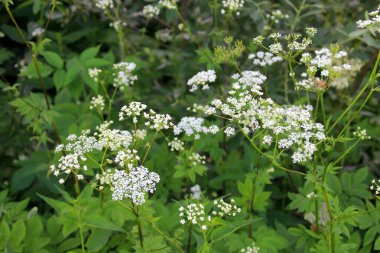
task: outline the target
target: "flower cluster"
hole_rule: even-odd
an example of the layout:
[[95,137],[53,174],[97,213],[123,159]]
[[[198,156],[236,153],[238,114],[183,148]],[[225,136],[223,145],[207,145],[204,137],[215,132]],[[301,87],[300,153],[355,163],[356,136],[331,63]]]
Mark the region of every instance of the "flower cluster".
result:
[[211,83],[215,82],[216,78],[216,75],[214,70],[209,70],[207,71],[202,71],[198,73],[190,79],[188,80],[187,85],[190,86],[191,86],[190,91],[191,92],[193,92],[199,89],[200,88],[203,90],[209,89],[209,83]]
[[145,125],[151,129],[158,131],[160,131],[164,129],[168,129],[173,126],[172,119],[170,115],[166,114],[159,114],[155,112],[155,111],[151,109],[147,112],[147,106],[139,102],[131,102],[130,104],[122,107],[119,113],[119,120],[121,121],[127,118],[132,117],[133,121],[135,124],[139,121],[138,117],[142,117],[145,121]]
[[176,2],[178,1],[176,0],[159,0],[158,5],[164,8],[166,8],[172,10],[176,9],[177,7]]
[[191,187],[190,186],[191,198],[193,199],[200,200],[201,194],[202,193],[200,185],[197,184],[195,185]]
[[287,14],[283,14],[281,10],[277,9],[279,10],[274,10],[270,13],[266,14],[266,17],[276,24],[279,23],[280,20],[288,19],[289,17],[289,15]]
[[136,64],[135,63],[121,62],[117,64],[112,65],[115,72],[114,75],[114,84],[113,82],[114,87],[120,87],[121,90],[129,86],[132,86],[137,79],[138,79],[137,76],[132,73],[135,68],[136,68]]
[[147,5],[145,6],[144,6],[142,11],[145,17],[149,19],[153,18],[158,16],[160,12],[160,10],[157,6],[153,5]]
[[179,140],[176,136],[173,140],[168,143],[168,145],[170,148],[170,149],[172,152],[175,151],[179,152],[184,150],[184,142],[180,140]]
[[231,127],[227,127],[224,131],[224,132],[227,136],[231,136],[235,135],[235,128]]
[[239,9],[241,9],[242,8],[244,4],[244,0],[223,0],[222,3],[222,8],[221,13],[223,14],[228,13],[232,13],[236,12],[236,15],[240,15],[240,13]]
[[235,205],[233,204],[235,203],[234,199],[231,199],[230,202],[232,203],[227,203],[222,199],[218,199],[220,200],[214,200],[214,208],[217,210],[212,211],[212,215],[221,217],[228,216],[237,216],[235,215],[241,212],[241,208],[239,208]]
[[358,138],[362,140],[371,139],[370,135],[369,137],[366,130],[367,129],[362,129],[359,127],[357,127],[357,130],[353,132],[353,135]]
[[313,122],[311,113],[313,108],[310,106],[298,106],[294,105],[286,106],[281,106],[277,104],[270,98],[261,98],[262,93],[260,84],[267,78],[258,72],[244,71],[242,74],[233,85],[225,101],[219,99],[215,99],[211,102],[211,106],[203,107],[205,113],[211,115],[220,112],[233,123],[240,127],[245,135],[254,134],[260,130],[263,134],[261,140],[262,144],[271,145],[274,143],[280,149],[288,149],[293,150],[292,158],[294,163],[304,162],[312,158],[312,156],[317,149],[314,141],[321,141],[325,139],[324,128],[322,124]]
[[119,113],[119,121],[121,121],[125,119],[127,116],[127,118],[132,117],[133,119],[133,123],[137,123],[138,121],[138,117],[142,115],[142,113],[147,107],[146,105],[141,103],[142,102],[132,102],[127,106],[128,105],[124,105],[121,109]]
[[380,179],[376,181],[374,178],[371,182],[373,184],[370,186],[370,190],[373,191],[374,191],[375,195],[380,195]]
[[88,68],[88,73],[91,78],[96,82],[100,81],[99,80],[99,75],[102,71],[101,69],[97,68],[90,68],[89,70]]
[[133,139],[132,135],[128,131],[124,131],[117,129],[109,129],[112,122],[106,122],[96,128],[96,130],[92,135],[90,130],[83,130],[80,136],[72,134],[67,137],[65,144],[61,144],[56,147],[56,153],[63,152],[63,154],[58,161],[58,165],[51,165],[51,170],[56,177],[62,174],[68,175],[72,173],[76,175],[79,180],[84,178],[81,173],[88,170],[86,163],[92,152],[105,150],[105,154],[107,150],[118,153],[118,151],[128,149]]
[[201,165],[206,163],[206,157],[202,155],[201,155],[198,153],[192,153],[189,157],[189,162],[194,166]]
[[211,216],[205,214],[205,210],[204,205],[200,204],[191,203],[185,207],[180,206],[179,211],[179,215],[181,219],[180,222],[181,224],[185,224],[187,221],[194,225],[197,224],[202,230],[206,230],[207,229],[207,225],[206,224],[211,221]]
[[261,86],[260,85],[264,83],[266,81],[267,77],[263,75],[258,71],[244,71],[240,74],[242,75],[236,73],[236,74],[232,75],[233,82],[232,87],[235,90],[248,90],[253,93],[257,95],[263,95]]
[[95,109],[99,111],[103,111],[105,105],[105,101],[103,97],[104,96],[99,95],[96,97],[92,97],[90,104],[90,109]]
[[154,172],[149,172],[149,170],[143,166],[139,166],[131,169],[127,172],[119,170],[116,170],[113,175],[111,184],[112,196],[112,200],[122,200],[126,198],[132,200],[133,204],[140,205],[145,203],[145,197],[146,193],[153,193],[156,188],[156,184],[161,180],[158,174]]
[[95,5],[98,8],[103,10],[110,9],[114,8],[114,5],[113,0],[96,0]]
[[288,58],[292,58],[312,44],[312,40],[314,37],[317,31],[315,28],[306,28],[306,36],[302,36],[302,35],[298,33],[294,33],[288,34],[284,36],[281,34],[276,32],[269,35],[268,39],[272,42],[268,45],[264,45],[263,43],[265,39],[263,36],[258,36],[253,39],[253,43],[258,45],[268,50],[272,53],[276,55],[285,56]]
[[183,133],[187,136],[195,136],[195,139],[199,139],[201,133],[205,133],[205,134],[209,132],[209,128],[207,128],[204,124],[204,120],[203,118],[191,117],[183,117],[180,122],[176,125],[174,127],[174,134],[179,136],[182,132]]
[[[345,88],[342,83],[338,78],[342,76],[351,75],[352,66],[348,62],[346,59],[347,55],[347,52],[339,49],[338,45],[334,45],[330,48],[323,48],[314,52],[314,57],[309,53],[303,53],[300,61],[305,64],[307,69],[306,72],[300,75],[306,79],[297,82],[296,86],[306,89],[325,89],[330,85],[339,89]],[[318,73],[320,73],[320,78],[315,75]]]
[[251,59],[253,63],[254,64],[252,65],[265,67],[266,66],[270,66],[274,63],[282,61],[282,58],[278,56],[276,56],[269,52],[258,51],[258,52],[254,54],[250,54],[247,59]]
[[258,253],[260,250],[260,248],[256,246],[254,242],[253,241],[252,246],[249,246],[245,248],[241,249],[241,252],[246,253]]
[[37,37],[41,35],[45,32],[45,29],[44,29],[40,27],[36,27],[32,32],[32,37]]
[[370,19],[366,20],[361,20],[357,21],[357,24],[359,28],[374,28],[378,30],[380,29],[380,5],[377,9],[367,14],[370,16]]

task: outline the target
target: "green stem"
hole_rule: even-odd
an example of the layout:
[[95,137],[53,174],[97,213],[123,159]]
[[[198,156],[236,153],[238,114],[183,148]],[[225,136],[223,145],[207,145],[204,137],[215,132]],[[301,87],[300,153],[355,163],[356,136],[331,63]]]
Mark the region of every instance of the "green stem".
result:
[[351,109],[356,103],[358,100],[363,94],[370,84],[373,86],[375,79],[378,65],[380,58],[380,53],[379,51],[377,58],[374,68],[373,68],[369,79],[357,96],[356,96],[345,110],[334,123],[327,132],[328,133],[330,133],[343,118]]
[[192,223],[190,223],[188,233],[188,238],[186,252],[189,253],[190,253],[191,247],[192,230]]

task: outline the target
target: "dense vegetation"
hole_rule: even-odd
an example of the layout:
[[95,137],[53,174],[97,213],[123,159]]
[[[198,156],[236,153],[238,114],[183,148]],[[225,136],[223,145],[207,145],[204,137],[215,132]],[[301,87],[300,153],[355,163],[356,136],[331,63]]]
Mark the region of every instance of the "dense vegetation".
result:
[[1,90],[0,155],[0,252],[247,252],[256,253],[297,252],[380,252],[380,89],[378,77],[380,54],[380,7],[376,1],[298,0],[146,0],[142,1],[122,0],[0,0],[0,86]]

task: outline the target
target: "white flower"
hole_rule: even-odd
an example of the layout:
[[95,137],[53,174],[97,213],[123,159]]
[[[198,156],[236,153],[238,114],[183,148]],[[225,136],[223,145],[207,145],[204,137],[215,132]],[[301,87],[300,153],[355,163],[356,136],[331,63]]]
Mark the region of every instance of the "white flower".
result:
[[103,10],[110,9],[114,8],[113,0],[96,0],[95,6],[98,8]]
[[184,142],[180,140],[179,140],[176,136],[173,140],[168,143],[168,147],[169,146],[171,151],[183,151],[184,149]]
[[204,125],[204,120],[203,118],[191,117],[183,117],[180,122],[176,125],[174,127],[174,135],[179,135],[183,133],[187,136],[193,136],[197,139],[199,138],[199,134],[204,133],[204,134],[208,133],[209,129],[205,126]]
[[274,63],[279,62],[283,60],[281,57],[273,55],[272,53],[268,52],[258,51],[257,53],[248,55],[250,56],[247,57],[252,60],[253,65],[265,67],[266,66],[270,66]]
[[105,101],[103,97],[104,96],[99,95],[96,97],[92,97],[90,104],[90,109],[95,109],[99,111],[103,111],[105,105]]
[[59,179],[59,183],[62,184],[66,181],[63,179]]
[[133,204],[140,205],[145,203],[145,199],[146,193],[153,193],[156,188],[156,184],[161,180],[158,174],[154,172],[149,172],[148,169],[142,166],[138,166],[140,167],[133,168],[127,173],[124,171],[116,170],[113,175],[112,182],[112,200],[122,200],[126,198],[132,200]]
[[97,68],[90,68],[89,70],[88,68],[88,73],[91,78],[96,82],[100,81],[99,80],[98,78],[100,73],[103,71],[102,70]]
[[158,4],[162,7],[165,8],[172,10],[177,8],[176,4],[177,0],[159,0]]
[[237,15],[241,14],[240,13],[238,10],[242,8],[244,4],[244,0],[223,0],[222,3],[222,8],[221,13],[224,14],[227,12],[231,13],[236,12]]
[[201,187],[197,184],[191,187],[190,188],[191,194],[191,198],[193,199],[200,200],[201,192]]
[[228,136],[233,136],[235,133],[235,128],[231,127],[227,127],[224,131],[224,133]]
[[137,76],[132,73],[136,67],[136,63],[121,62],[113,65],[114,73],[114,81],[113,83],[114,87],[118,87],[122,90],[126,87],[132,86],[137,79],[138,79]]
[[143,7],[143,11],[142,11],[145,17],[149,18],[150,19],[158,16],[160,12],[160,10],[157,6],[153,5],[147,5]]
[[192,153],[189,158],[190,163],[195,166],[204,164],[206,163],[205,158],[206,160],[206,157],[201,155],[198,153]]
[[207,71],[202,71],[193,76],[192,78],[188,80],[187,85],[190,86],[191,86],[190,91],[193,92],[199,89],[200,88],[203,90],[209,89],[209,85],[207,84],[215,82],[216,78],[216,74],[214,70],[209,70]]
[[367,129],[362,129],[359,127],[357,127],[357,130],[353,133],[354,135],[355,136],[362,140],[369,139],[371,139],[370,135],[369,137],[366,130]]
[[40,27],[35,28],[32,32],[32,37],[37,37],[44,33],[45,31],[46,30]]
[[142,115],[142,112],[147,109],[147,107],[146,105],[141,103],[142,102],[132,102],[127,106],[123,106],[120,111],[119,114],[119,120],[121,121],[125,119],[126,118],[133,117],[133,123],[137,123],[137,117]]
[[369,13],[370,19],[366,20],[361,20],[357,21],[358,28],[366,28],[370,29],[373,28],[377,30],[378,31],[380,31],[379,27],[380,25],[380,5],[377,9]]

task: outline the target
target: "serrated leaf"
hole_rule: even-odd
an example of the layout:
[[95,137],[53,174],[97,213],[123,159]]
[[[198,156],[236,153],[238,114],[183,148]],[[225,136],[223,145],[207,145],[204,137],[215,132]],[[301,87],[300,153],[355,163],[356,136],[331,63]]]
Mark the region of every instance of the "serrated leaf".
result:
[[49,51],[44,51],[42,54],[42,55],[48,63],[54,67],[58,68],[59,69],[63,68],[63,65],[64,63],[62,59],[57,53]]
[[125,232],[123,229],[116,225],[105,217],[97,214],[93,214],[95,215],[90,215],[86,217],[85,216],[86,223],[88,226],[93,227],[109,230],[119,231],[121,232]]

